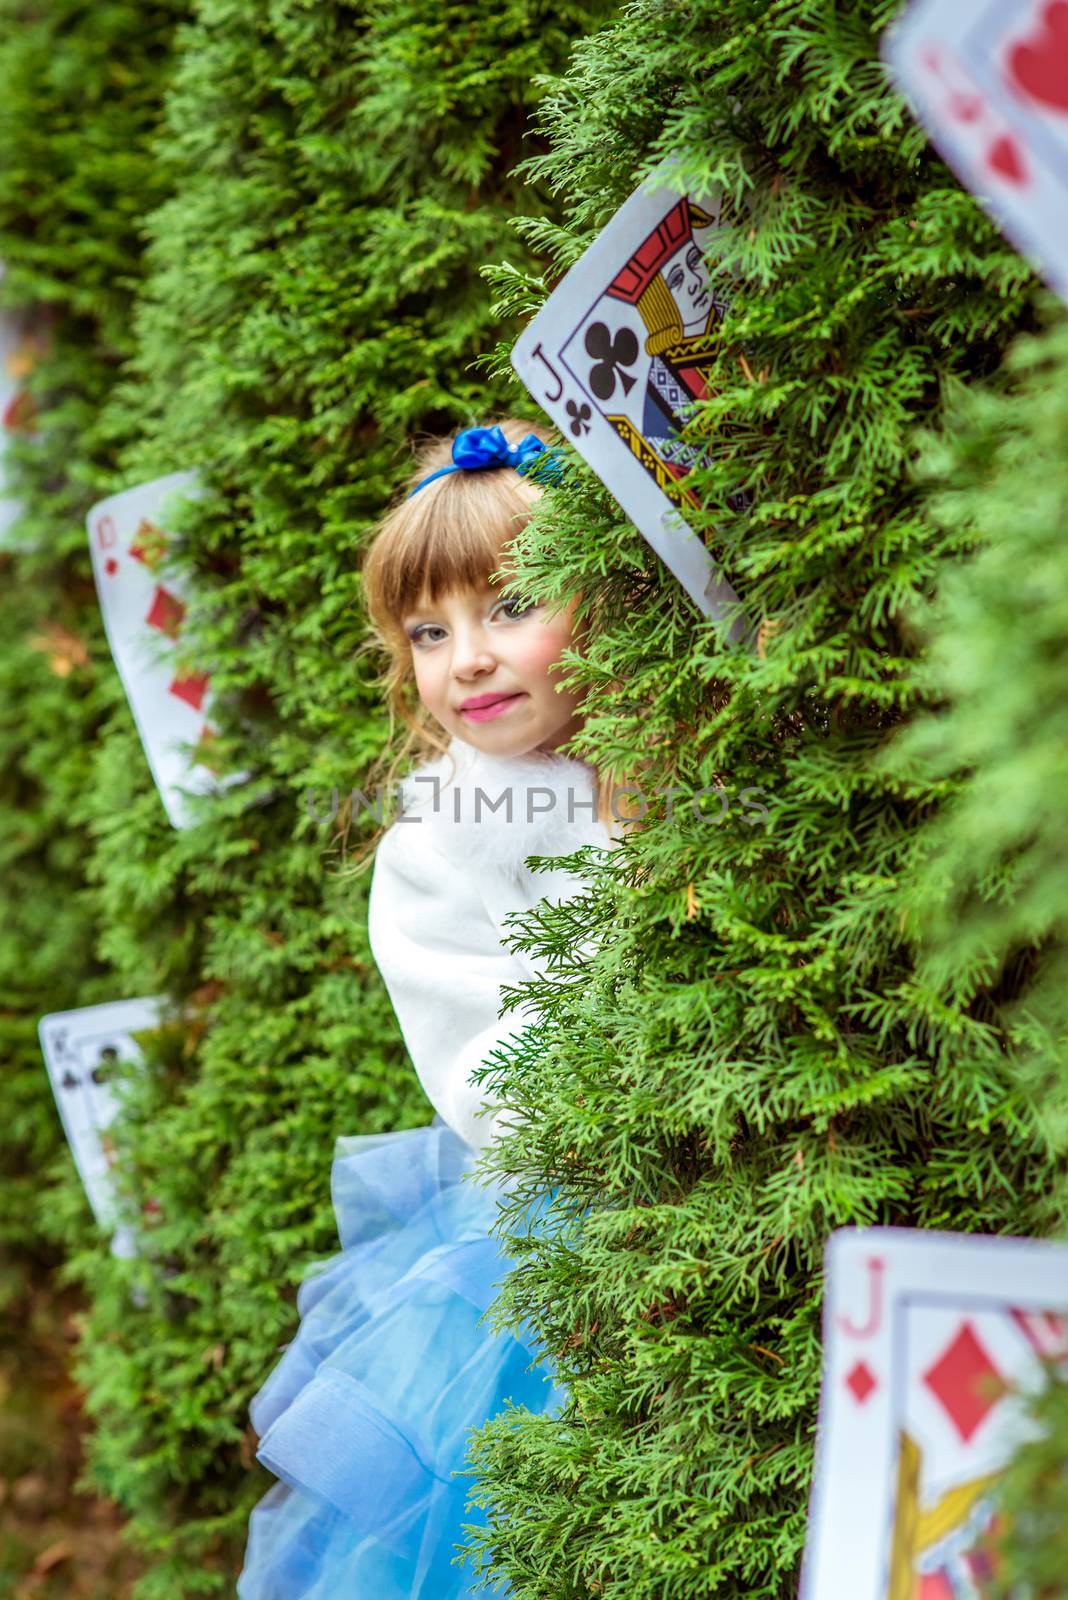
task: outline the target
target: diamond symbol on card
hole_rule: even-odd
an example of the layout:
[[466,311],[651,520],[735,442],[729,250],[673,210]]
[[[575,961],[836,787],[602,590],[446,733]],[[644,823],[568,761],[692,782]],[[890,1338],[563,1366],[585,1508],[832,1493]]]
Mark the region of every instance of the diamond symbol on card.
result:
[[145,618],[147,624],[158,629],[173,639],[177,638],[180,627],[185,614],[185,606],[177,597],[161,586],[157,586],[149,610]]
[[844,1380],[846,1384],[853,1394],[858,1404],[864,1404],[877,1387],[877,1380],[866,1362],[861,1358],[853,1367]]
[[200,710],[208,689],[210,674],[194,674],[184,677],[175,677],[168,687],[168,692],[185,702],[196,711]]
[[923,1380],[939,1402],[964,1443],[968,1443],[983,1421],[1006,1391],[1005,1380],[969,1322],[965,1319],[939,1358],[923,1376]]

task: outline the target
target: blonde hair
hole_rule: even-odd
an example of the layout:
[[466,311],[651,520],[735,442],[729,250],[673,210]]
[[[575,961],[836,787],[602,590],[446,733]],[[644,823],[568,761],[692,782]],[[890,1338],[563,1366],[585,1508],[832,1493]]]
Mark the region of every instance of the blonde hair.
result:
[[[510,543],[529,519],[543,490],[511,467],[453,471],[411,493],[417,483],[451,460],[452,437],[432,439],[417,452],[416,469],[399,499],[380,524],[362,565],[364,598],[373,633],[367,647],[385,653],[388,662],[380,679],[390,720],[390,743],[369,777],[389,792],[412,761],[446,753],[449,739],[421,702],[415,689],[410,641],[403,628],[403,617],[423,599],[432,601],[453,590],[484,585],[492,573],[505,566]],[[498,424],[512,447],[532,431],[528,422],[508,418]],[[369,864],[383,827],[355,855],[349,872],[358,874]],[[610,787],[599,777],[599,815],[606,821]],[[399,745],[395,744],[398,725],[407,730]],[[346,830],[351,818],[341,813]]]
[[[541,491],[511,467],[461,471],[445,474],[411,494],[416,483],[451,461],[452,438],[431,440],[417,455],[416,470],[402,497],[382,521],[363,564],[364,597],[376,642],[387,654],[390,662],[383,679],[392,732],[398,722],[407,727],[408,736],[393,761],[394,770],[414,753],[424,756],[444,752],[448,742],[415,693],[409,641],[402,625],[403,616],[424,598],[432,602],[452,590],[482,586],[501,564],[509,542],[529,518]],[[512,446],[531,431],[529,425],[510,419],[499,425]]]

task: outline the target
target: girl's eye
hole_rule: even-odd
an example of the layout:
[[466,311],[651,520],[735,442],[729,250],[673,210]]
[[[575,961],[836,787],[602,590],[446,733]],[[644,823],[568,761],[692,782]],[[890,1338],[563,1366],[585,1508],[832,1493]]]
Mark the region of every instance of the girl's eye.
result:
[[426,644],[432,644],[440,641],[437,636],[445,636],[446,630],[439,624],[419,624],[410,630],[409,637],[413,645]]
[[507,596],[502,598],[498,605],[497,609],[505,613],[510,619],[514,620],[537,608],[537,603],[520,596]]

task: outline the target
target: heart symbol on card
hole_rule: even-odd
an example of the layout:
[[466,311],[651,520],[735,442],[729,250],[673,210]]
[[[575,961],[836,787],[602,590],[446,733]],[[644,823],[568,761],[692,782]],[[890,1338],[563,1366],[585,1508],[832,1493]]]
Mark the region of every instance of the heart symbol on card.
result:
[[987,153],[987,162],[992,171],[1008,181],[1020,185],[1027,185],[1030,180],[1021,149],[1014,139],[1006,135],[1002,135],[996,140]]
[[956,92],[951,96],[949,104],[950,115],[956,119],[966,124],[977,122],[981,116],[984,108],[983,100],[977,95]]
[[1045,107],[1068,114],[1068,0],[1051,0],[1042,10],[1040,30],[1037,34],[1012,46],[1008,53],[1007,61],[1010,80],[1015,89]]

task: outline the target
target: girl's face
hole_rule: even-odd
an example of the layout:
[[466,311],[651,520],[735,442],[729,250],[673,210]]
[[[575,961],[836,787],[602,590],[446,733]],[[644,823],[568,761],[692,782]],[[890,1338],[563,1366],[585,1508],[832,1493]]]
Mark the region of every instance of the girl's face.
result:
[[580,727],[579,694],[558,688],[559,675],[549,673],[573,638],[572,621],[576,601],[555,612],[526,601],[513,590],[494,588],[487,584],[480,588],[451,591],[433,601],[422,600],[401,621],[410,642],[416,687],[424,705],[445,731],[479,750],[495,756],[520,756],[536,750],[553,750]]

